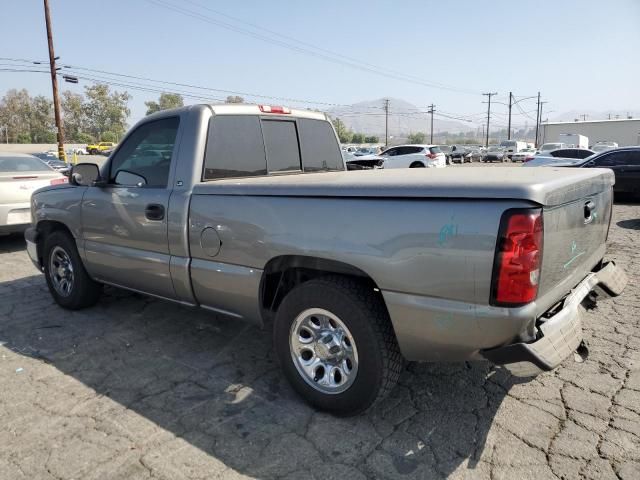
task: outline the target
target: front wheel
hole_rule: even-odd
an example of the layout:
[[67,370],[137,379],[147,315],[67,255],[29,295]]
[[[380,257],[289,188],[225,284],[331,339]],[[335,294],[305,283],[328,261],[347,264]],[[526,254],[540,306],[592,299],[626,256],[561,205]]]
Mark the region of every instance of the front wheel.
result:
[[284,299],[276,315],[274,329],[274,341],[276,354],[285,375],[295,390],[310,404],[320,409],[340,415],[354,415],[364,411],[383,398],[394,388],[401,371],[403,362],[386,308],[381,298],[372,288],[346,277],[330,276],[306,282],[294,288]]
[[55,231],[46,237],[43,258],[45,276],[49,290],[55,301],[64,308],[74,310],[92,306],[97,302],[101,292],[101,285],[92,280],[86,271],[78,253],[74,240],[67,232]]

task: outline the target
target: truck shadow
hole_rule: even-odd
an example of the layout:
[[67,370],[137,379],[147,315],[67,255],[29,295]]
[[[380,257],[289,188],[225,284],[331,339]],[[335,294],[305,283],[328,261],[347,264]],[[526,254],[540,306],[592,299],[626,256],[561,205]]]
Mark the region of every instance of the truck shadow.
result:
[[[34,368],[42,361],[88,387],[93,392],[82,406],[77,406],[77,397],[69,397],[69,410],[87,408],[103,412],[100,421],[108,435],[119,435],[140,448],[161,429],[170,432],[238,472],[260,478],[278,478],[288,473],[297,479],[310,470],[352,477],[356,469],[370,477],[439,478],[458,470],[475,469],[481,456],[486,460],[485,443],[497,411],[515,380],[500,370],[494,370],[487,364],[410,364],[391,396],[365,414],[354,418],[338,418],[312,410],[295,395],[281,375],[271,349],[271,332],[224,318],[108,288],[97,306],[80,312],[66,312],[52,303],[41,274],[0,284],[0,304],[14,304],[12,309],[0,310],[0,345],[32,360],[24,360]],[[20,395],[26,402],[47,403],[49,398],[71,395],[69,382],[60,377],[43,390],[29,387]],[[55,433],[45,430],[39,433],[43,439]],[[33,416],[43,412],[35,409]]]
[[630,219],[626,220],[622,220],[617,222],[616,225],[622,228],[627,229],[640,230],[640,219]]

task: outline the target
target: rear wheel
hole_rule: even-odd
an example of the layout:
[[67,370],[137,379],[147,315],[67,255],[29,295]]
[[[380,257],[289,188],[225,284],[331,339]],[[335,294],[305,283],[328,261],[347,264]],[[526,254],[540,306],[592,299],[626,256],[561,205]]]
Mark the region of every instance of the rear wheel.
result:
[[425,168],[425,165],[423,163],[419,162],[413,162],[410,166],[410,168]]
[[285,297],[276,314],[274,329],[274,341],[276,354],[285,375],[295,390],[309,403],[318,408],[340,415],[355,415],[365,410],[386,396],[394,387],[400,374],[403,363],[389,317],[381,298],[371,288],[347,277],[330,276],[306,282],[296,287]]
[[44,272],[49,290],[55,301],[64,308],[74,310],[92,306],[97,302],[101,292],[101,285],[92,280],[86,272],[79,255],[74,240],[67,232],[55,231],[46,237],[43,254]]

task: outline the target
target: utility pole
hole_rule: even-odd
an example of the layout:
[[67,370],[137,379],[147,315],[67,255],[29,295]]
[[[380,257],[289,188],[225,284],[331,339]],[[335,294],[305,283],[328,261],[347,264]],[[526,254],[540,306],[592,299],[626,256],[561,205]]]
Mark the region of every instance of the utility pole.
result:
[[582,117],[583,121],[586,121],[587,116],[589,115],[587,114],[581,114],[583,115],[579,115]]
[[486,141],[486,147],[488,147],[489,143],[489,136],[490,120],[491,98],[493,96],[497,95],[497,91],[492,93],[483,93],[483,95],[488,97],[488,103],[487,120]]
[[512,92],[509,92],[508,116],[508,140],[512,139],[511,138],[511,128],[512,108],[512,102],[513,96]]
[[[539,104],[539,113],[540,127],[543,121],[542,119],[543,113],[543,107],[545,103],[548,103],[548,101],[540,101]],[[543,136],[542,134],[542,144],[546,136],[546,128]]]
[[53,43],[49,4],[48,0],[44,0],[45,19],[46,25],[48,45],[51,75],[53,95],[55,123],[57,128],[58,155],[60,160],[66,161],[66,158],[64,150],[64,135],[60,109],[60,104],[58,92],[56,60]]
[[385,113],[385,147],[389,146],[388,145],[388,125],[389,105],[389,99],[385,99],[385,107],[384,105]]
[[432,104],[428,106],[430,107],[429,108],[428,112],[431,116],[430,131],[430,143],[433,144],[433,118],[435,110],[435,106],[436,105]]
[[535,143],[534,141],[536,149],[538,146],[539,136],[540,116],[541,118],[540,111],[540,92],[538,92],[537,99],[537,111],[536,124]]

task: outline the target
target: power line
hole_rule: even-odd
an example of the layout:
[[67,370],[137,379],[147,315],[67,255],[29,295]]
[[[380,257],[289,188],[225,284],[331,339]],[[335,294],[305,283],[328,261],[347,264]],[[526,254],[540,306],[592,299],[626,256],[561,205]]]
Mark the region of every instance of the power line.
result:
[[[224,13],[208,6],[192,0],[181,0],[190,4],[231,20],[268,33],[271,35],[286,39],[328,54],[337,57],[356,63],[368,66],[376,69],[380,69],[409,78],[413,78],[419,81],[424,80],[416,76],[407,74],[396,70],[392,70],[387,67],[381,67],[377,65],[366,62],[356,58],[332,51],[304,41],[264,27]],[[437,82],[431,82],[436,85],[447,87],[447,85]],[[469,89],[460,89],[463,90],[468,90],[469,93],[479,93]]]
[[[342,60],[335,57],[349,58],[331,51],[331,54],[322,53],[298,46],[231,24],[213,18],[196,11],[191,10],[171,3],[165,0],[144,0],[149,3],[181,14],[211,24],[269,43],[301,53],[320,58],[326,61],[346,66],[363,71],[390,78],[434,88],[476,95],[480,92],[470,90],[414,78],[405,74],[395,73],[389,69],[359,61],[356,63],[353,61]],[[314,47],[317,50],[328,52],[327,50]],[[295,41],[302,44],[307,43],[296,40]]]
[[[65,63],[62,68],[77,75],[81,75],[77,71],[91,72],[111,76],[174,86],[214,92],[273,100],[277,100],[286,102],[337,107],[352,107],[352,105],[301,99],[252,93],[208,87],[199,85],[176,82],[154,79],[149,77],[145,77],[113,72],[100,69],[96,69],[75,65],[71,65]],[[0,57],[0,60],[15,61],[30,64],[41,61],[36,60],[20,59]],[[374,108],[381,109],[381,107],[361,107],[364,108]]]

